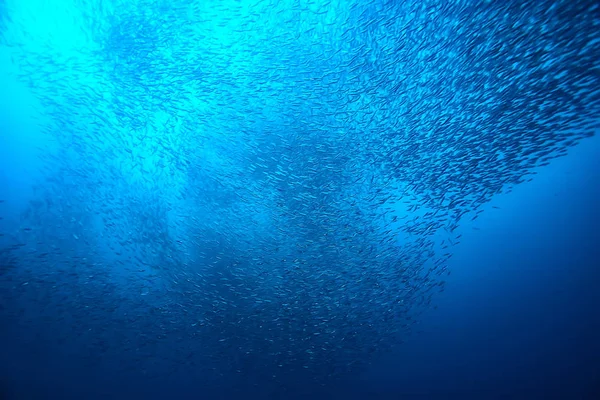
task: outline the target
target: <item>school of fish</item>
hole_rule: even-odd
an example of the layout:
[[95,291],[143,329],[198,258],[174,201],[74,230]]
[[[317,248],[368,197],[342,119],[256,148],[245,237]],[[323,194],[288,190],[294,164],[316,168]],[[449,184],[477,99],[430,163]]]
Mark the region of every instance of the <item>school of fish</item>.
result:
[[48,346],[93,368],[101,365],[154,379],[185,374],[210,382],[240,387],[263,385],[299,392],[303,384],[324,385],[365,368],[375,358],[402,342],[444,289],[452,247],[460,242],[459,225],[477,218],[493,197],[531,179],[538,169],[588,137],[600,126],[600,2],[572,0],[524,1],[351,1],[252,0],[246,1],[74,0],[50,3],[47,10],[31,11],[43,2],[7,1],[0,8],[0,47],[11,56],[10,73],[35,99],[36,126],[46,145],[37,152],[37,173],[28,202],[17,215],[10,214],[10,198],[0,198],[0,292],[2,319],[34,346]]

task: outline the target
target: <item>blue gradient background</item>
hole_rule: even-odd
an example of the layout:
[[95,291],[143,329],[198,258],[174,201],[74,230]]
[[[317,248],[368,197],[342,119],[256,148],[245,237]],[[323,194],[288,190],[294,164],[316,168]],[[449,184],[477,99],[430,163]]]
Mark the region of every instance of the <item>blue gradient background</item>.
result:
[[[496,196],[477,220],[464,223],[456,230],[464,235],[449,263],[450,274],[444,292],[436,295],[437,308],[426,311],[410,336],[393,353],[381,355],[359,378],[352,377],[342,384],[315,393],[315,399],[600,399],[600,139],[595,136],[570,149],[567,155],[540,169],[532,181],[516,186],[512,192]],[[37,334],[52,338],[53,323],[40,321],[37,332],[24,332],[17,326],[3,325],[0,331],[0,385],[5,399],[89,399],[103,398],[126,399],[219,399],[238,398],[225,388],[209,388],[191,378],[193,371],[158,382],[114,373],[120,369],[109,353],[94,355],[103,359],[101,367],[82,365],[80,359],[65,354],[49,340],[37,342],[34,349],[24,337]],[[9,72],[14,72],[10,51],[2,47],[0,54],[0,135],[0,199],[6,200],[1,209],[0,231],[16,220],[34,194],[30,186],[39,176],[40,156],[52,151],[57,143],[39,130],[35,111],[39,106],[23,84],[16,82]],[[67,29],[56,40],[76,40]]]

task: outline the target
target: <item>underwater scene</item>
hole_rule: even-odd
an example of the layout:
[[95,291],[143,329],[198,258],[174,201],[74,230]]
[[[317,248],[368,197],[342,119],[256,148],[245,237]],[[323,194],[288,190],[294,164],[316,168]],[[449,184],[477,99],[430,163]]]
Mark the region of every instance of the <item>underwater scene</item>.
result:
[[600,2],[575,0],[0,0],[0,400],[258,399],[373,400],[600,399]]

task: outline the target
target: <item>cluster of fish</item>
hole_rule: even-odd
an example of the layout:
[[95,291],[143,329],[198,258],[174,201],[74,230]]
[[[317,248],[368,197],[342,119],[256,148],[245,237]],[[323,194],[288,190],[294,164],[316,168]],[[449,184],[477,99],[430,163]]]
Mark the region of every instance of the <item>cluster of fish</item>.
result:
[[[536,170],[595,132],[600,112],[600,8],[597,2],[571,0],[539,1],[271,1],[95,1],[62,5],[57,12],[62,19],[49,31],[32,29],[33,20],[16,6],[3,26],[1,46],[10,50],[17,77],[39,102],[40,135],[52,138],[53,145],[39,155],[40,178],[33,187],[34,197],[14,225],[3,224],[1,284],[6,316],[58,348],[94,363],[120,362],[118,367],[153,376],[190,374],[218,381],[236,375],[240,383],[272,382],[288,388],[292,381],[323,384],[367,365],[374,356],[402,341],[444,286],[452,246],[461,240],[457,229],[464,218],[475,219],[493,196],[529,179]],[[53,324],[52,335],[39,325]]]

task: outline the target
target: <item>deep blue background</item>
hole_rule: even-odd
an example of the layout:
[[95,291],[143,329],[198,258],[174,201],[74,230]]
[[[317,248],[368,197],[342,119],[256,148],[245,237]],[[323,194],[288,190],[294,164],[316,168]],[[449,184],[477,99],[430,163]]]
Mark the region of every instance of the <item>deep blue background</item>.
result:
[[391,399],[403,394],[411,398],[531,398],[594,399],[600,394],[600,275],[599,271],[600,259],[600,139],[594,137],[571,151],[566,158],[557,160],[540,171],[533,181],[517,187],[512,193],[496,197],[476,225],[480,231],[465,225],[463,240],[452,261],[453,272],[446,290],[439,298],[439,310],[430,311],[420,324],[422,333],[412,338],[395,354],[373,369],[364,379],[372,394]]
[[[455,247],[445,291],[434,298],[437,309],[427,310],[411,335],[391,353],[382,355],[360,378],[350,377],[343,384],[315,392],[315,398],[332,399],[590,399],[600,399],[600,139],[596,136],[569,150],[569,154],[540,169],[532,181],[518,186],[510,193],[499,195],[484,207],[486,211],[474,222],[464,222],[457,232],[463,234],[461,244]],[[102,360],[101,367],[87,367],[74,355],[60,353],[66,346],[53,346],[55,325],[40,321],[37,332],[23,332],[17,327],[4,325],[0,331],[0,385],[8,399],[28,399],[145,398],[222,399],[239,398],[226,387],[215,390],[185,376],[173,376],[160,382],[133,376],[121,376],[115,360]],[[31,184],[37,176],[35,165],[44,148],[52,147],[52,141],[40,133],[29,112],[30,100],[20,86],[2,76],[0,82],[12,85],[0,95],[0,196],[7,200],[3,215],[18,216],[32,195]],[[71,32],[66,28],[56,39],[70,49]],[[1,73],[9,69],[9,57],[0,51]],[[32,343],[25,335],[38,335],[49,340]],[[115,336],[129,332],[126,325]],[[110,352],[89,357],[109,357]],[[73,349],[85,347],[76,342]]]

